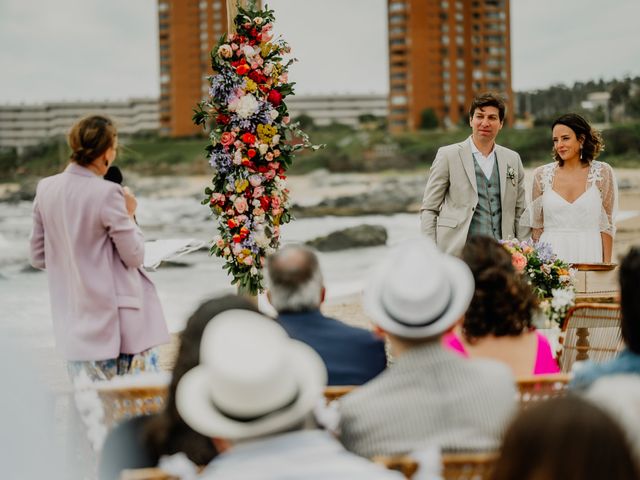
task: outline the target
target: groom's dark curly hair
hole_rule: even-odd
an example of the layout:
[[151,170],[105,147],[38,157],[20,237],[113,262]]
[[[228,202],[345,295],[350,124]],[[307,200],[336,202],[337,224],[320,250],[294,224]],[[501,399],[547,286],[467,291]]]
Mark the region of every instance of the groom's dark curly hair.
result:
[[511,256],[501,244],[490,236],[470,236],[462,252],[462,258],[471,269],[475,282],[475,291],[470,305],[464,317],[462,328],[465,339],[470,343],[477,339],[491,334],[497,336],[516,336],[532,328],[532,314],[539,302],[537,297],[523,275],[516,271],[512,263]]
[[473,118],[476,109],[481,109],[490,106],[494,107],[498,109],[499,118],[500,122],[504,121],[506,113],[506,104],[504,99],[499,95],[491,92],[487,92],[480,95],[474,98],[471,105],[469,109],[469,119]]

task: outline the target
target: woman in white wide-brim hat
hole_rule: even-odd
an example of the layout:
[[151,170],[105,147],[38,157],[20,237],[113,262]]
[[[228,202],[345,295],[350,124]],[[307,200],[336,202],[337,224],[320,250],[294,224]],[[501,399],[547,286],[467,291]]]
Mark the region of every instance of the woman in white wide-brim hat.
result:
[[200,353],[200,364],[185,374],[178,386],[176,396],[178,410],[186,422],[196,430],[208,436],[237,440],[262,436],[291,427],[303,421],[323,394],[327,376],[324,364],[315,351],[301,342],[291,340],[283,329],[273,321],[253,312],[238,310],[230,310],[217,316],[204,331]]
[[323,391],[327,381],[327,372],[321,357],[308,345],[290,338],[276,321],[256,313],[239,310],[230,310],[215,317],[205,330],[200,348],[200,364],[185,374],[179,382],[176,396],[178,412],[194,430],[210,437],[221,454],[212,461],[201,477],[209,479],[275,480],[285,478],[330,478],[336,480],[399,480],[403,477],[346,450],[332,434],[315,428],[312,412],[316,406],[324,401]]

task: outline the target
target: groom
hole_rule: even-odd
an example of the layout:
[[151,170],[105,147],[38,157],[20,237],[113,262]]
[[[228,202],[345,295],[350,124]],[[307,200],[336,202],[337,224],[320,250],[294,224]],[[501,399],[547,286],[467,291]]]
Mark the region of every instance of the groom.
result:
[[438,151],[431,167],[421,207],[421,229],[424,234],[432,238],[441,250],[458,256],[470,235],[487,235],[499,240],[513,238],[525,239],[529,234],[529,229],[519,226],[520,217],[525,207],[524,170],[519,154],[496,144],[495,140],[504,123],[505,105],[503,99],[489,92],[475,98],[469,110],[469,122],[472,129],[472,135],[463,142],[442,147]]

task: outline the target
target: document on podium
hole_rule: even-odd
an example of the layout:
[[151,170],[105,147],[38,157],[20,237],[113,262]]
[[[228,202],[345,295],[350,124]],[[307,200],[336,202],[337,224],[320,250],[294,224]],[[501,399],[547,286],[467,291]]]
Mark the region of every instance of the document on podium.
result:
[[205,246],[206,242],[190,238],[180,238],[178,239],[164,239],[145,242],[145,251],[143,267],[147,270],[154,270],[159,266],[162,261],[169,261],[191,252],[195,251]]

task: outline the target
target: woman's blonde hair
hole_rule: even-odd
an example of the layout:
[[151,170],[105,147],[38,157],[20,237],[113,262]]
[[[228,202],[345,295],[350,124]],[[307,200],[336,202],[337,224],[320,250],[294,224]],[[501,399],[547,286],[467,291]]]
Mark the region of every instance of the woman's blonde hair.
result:
[[82,166],[87,166],[113,146],[117,136],[117,132],[112,120],[107,117],[99,115],[92,115],[82,119],[73,126],[70,131],[68,137],[68,144],[72,151],[70,160]]

